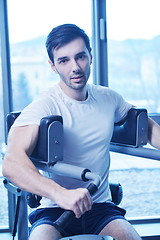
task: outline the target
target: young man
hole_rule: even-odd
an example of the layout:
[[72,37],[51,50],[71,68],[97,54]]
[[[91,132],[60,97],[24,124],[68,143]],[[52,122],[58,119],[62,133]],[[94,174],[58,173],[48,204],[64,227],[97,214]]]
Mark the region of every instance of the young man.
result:
[[[66,24],[54,28],[47,37],[46,45],[52,69],[59,75],[60,81],[24,109],[12,127],[8,139],[8,148],[3,167],[3,174],[15,184],[26,191],[34,193],[43,197],[40,208],[34,211],[30,216],[30,221],[32,225],[30,240],[39,240],[43,239],[50,240],[56,240],[64,236],[54,228],[53,223],[61,214],[66,209],[71,210],[76,214],[76,218],[65,230],[65,236],[84,234],[95,234],[108,235],[118,240],[139,240],[141,239],[137,233],[129,223],[124,219],[125,210],[118,207],[112,203],[109,189],[108,178],[110,161],[109,154],[109,145],[113,130],[114,122],[118,122],[124,118],[127,114],[132,105],[128,103],[117,93],[106,87],[91,85],[87,83],[90,73],[90,66],[92,62],[92,58],[90,45],[88,37],[83,30],[76,26],[71,24]],[[100,175],[102,179],[102,183],[98,190],[92,199],[86,187],[86,183],[52,174],[47,177],[39,174],[39,173],[29,158],[35,146],[37,141],[39,125],[41,118],[48,115],[60,115],[63,117],[64,137],[64,162],[87,168]],[[160,127],[151,120],[149,120],[149,142],[160,149]]]

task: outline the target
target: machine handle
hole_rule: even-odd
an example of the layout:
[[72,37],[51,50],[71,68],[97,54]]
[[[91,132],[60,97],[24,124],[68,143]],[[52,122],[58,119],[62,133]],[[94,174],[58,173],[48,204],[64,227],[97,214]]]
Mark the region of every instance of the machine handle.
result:
[[[54,226],[59,232],[64,233],[64,230],[69,223],[73,220],[75,216],[74,212],[70,210],[66,210],[54,223]],[[90,183],[88,187],[87,188],[91,196],[96,192],[98,188],[94,183]]]

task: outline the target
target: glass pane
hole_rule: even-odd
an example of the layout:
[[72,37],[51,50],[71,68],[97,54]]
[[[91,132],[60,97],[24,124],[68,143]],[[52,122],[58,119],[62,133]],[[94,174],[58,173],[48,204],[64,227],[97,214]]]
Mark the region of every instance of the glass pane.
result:
[[72,23],[76,24],[85,30],[87,34],[91,37],[91,1],[81,0],[82,1],[74,0],[60,0],[56,1],[50,0],[43,1],[35,0],[34,1],[30,0],[23,1],[19,0],[8,0],[9,22],[9,28],[11,47],[11,65],[12,71],[14,110],[20,110],[29,103],[43,90],[50,87],[58,80],[58,76],[52,71],[48,63],[48,58],[45,47],[45,43],[46,37],[53,27],[65,23]]
[[[3,107],[3,101],[2,84],[2,80],[1,57],[0,60],[0,113],[1,111],[0,118],[0,194],[1,198],[0,211],[0,227],[5,226],[5,227],[8,226],[8,204],[7,191],[4,187],[3,184],[2,167],[2,163],[1,150],[4,144],[5,139],[4,138],[4,124]],[[0,52],[1,54],[1,50],[0,48]]]
[[[121,94],[124,98],[135,106],[147,108],[148,112],[160,112],[160,102],[159,93],[160,83],[159,79],[160,75],[160,30],[158,26],[160,19],[159,11],[160,7],[160,2],[156,0],[140,0],[107,0],[107,23],[108,45],[108,60],[109,86]],[[119,181],[122,185],[124,190],[124,196],[121,205],[122,207],[126,208],[128,217],[156,216],[160,214],[159,200],[160,192],[158,185],[160,178],[160,162],[121,154],[111,153],[112,165],[111,163],[110,181]]]
[[160,162],[148,159],[121,154],[111,152],[111,159],[110,182],[115,182],[121,184],[123,189],[123,197],[120,206],[127,210],[126,217],[135,217],[152,216],[159,217],[160,213],[160,206],[159,202],[160,192],[159,188],[160,174]]
[[160,100],[159,96],[160,80],[159,82],[160,70],[160,30],[158,26],[160,19],[159,11],[160,7],[160,1],[154,0],[140,0],[107,0],[107,15],[108,49],[109,79],[109,85],[123,95],[125,98],[136,106],[144,107],[148,109],[149,112],[160,112]]

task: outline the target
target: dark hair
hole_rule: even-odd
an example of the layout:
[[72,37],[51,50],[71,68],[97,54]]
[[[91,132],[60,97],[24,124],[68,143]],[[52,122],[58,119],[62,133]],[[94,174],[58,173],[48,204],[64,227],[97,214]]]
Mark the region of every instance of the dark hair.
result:
[[52,62],[54,62],[53,50],[61,47],[75,39],[79,37],[81,37],[84,41],[87,48],[89,52],[91,51],[90,42],[89,38],[85,32],[84,31],[84,30],[73,24],[63,24],[52,29],[52,30],[48,35],[46,41],[46,47],[48,54],[49,57]]

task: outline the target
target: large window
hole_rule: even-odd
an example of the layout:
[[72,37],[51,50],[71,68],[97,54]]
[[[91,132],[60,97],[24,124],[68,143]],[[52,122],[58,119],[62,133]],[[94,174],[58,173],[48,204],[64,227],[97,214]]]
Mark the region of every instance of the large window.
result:
[[108,59],[109,81],[109,85],[120,93],[129,101],[135,105],[147,108],[149,112],[160,112],[160,100],[159,95],[160,83],[159,79],[160,75],[160,30],[158,26],[160,19],[159,11],[160,7],[160,2],[156,0],[147,0],[149,1],[141,0],[142,1],[136,0],[107,0],[107,17],[108,49]]
[[[109,86],[121,94],[124,98],[135,106],[147,108],[148,112],[160,112],[160,99],[159,95],[160,87],[160,31],[158,24],[160,21],[159,8],[160,10],[160,2],[156,0],[140,0],[107,0],[107,24],[108,46],[108,78]],[[160,178],[160,162],[141,158],[133,157],[126,155],[111,153],[112,161],[110,177],[111,181],[118,181],[123,185],[124,191],[124,197],[121,205],[126,208],[128,217],[157,216],[160,212],[160,200],[159,202],[160,191],[158,185]]]
[[[8,0],[8,13],[9,33],[10,43],[11,65],[12,88],[13,92],[13,111],[20,111],[36,97],[40,92],[53,85],[58,80],[58,76],[53,73],[48,63],[48,58],[45,47],[45,42],[47,34],[51,31],[52,28],[58,25],[66,23],[74,23],[84,29],[91,39],[91,30],[92,26],[91,21],[91,0],[85,1],[87,0],[60,0],[56,1],[50,0],[43,1],[35,0],[34,1],[30,0]],[[7,192],[2,183],[3,179],[1,171],[2,159],[0,159],[0,190],[1,200],[0,211],[0,227],[8,224],[8,205]],[[0,124],[0,148],[4,143],[4,128],[2,92],[1,64],[0,67],[0,107],[1,111]],[[9,205],[13,205],[12,201]]]
[[81,0],[82,1],[70,0],[66,1],[62,0],[55,1],[51,0],[42,1],[34,0],[25,1],[17,0],[8,0],[8,7],[9,27],[11,54],[12,83],[13,89],[13,96],[14,110],[21,110],[39,94],[43,90],[50,87],[58,80],[58,76],[52,71],[48,63],[48,58],[45,47],[45,43],[46,37],[53,27],[66,23],[73,23],[78,25],[85,30],[87,34],[91,37],[91,1]]
[[[160,2],[157,0],[120,0],[107,0],[107,23],[108,45],[108,60],[109,86],[121,94],[128,101],[137,106],[147,108],[149,112],[159,112],[160,109],[159,98],[160,50],[159,39],[160,35],[159,26],[160,15],[159,14]],[[74,23],[85,29],[90,38],[92,25],[91,18],[91,0],[59,0],[55,1],[51,0],[42,1],[34,0],[8,0],[9,35],[10,37],[11,59],[11,69],[13,93],[13,100],[14,110],[21,110],[39,94],[40,92],[49,87],[59,79],[54,74],[49,65],[45,47],[45,42],[46,36],[52,28],[60,24],[67,23]],[[160,179],[160,162],[127,156],[115,153],[110,154],[112,158],[110,178],[110,182],[120,182],[124,190],[124,197],[121,206],[127,209],[127,217],[131,217],[148,216],[152,215],[157,216],[160,212],[159,196],[160,192],[158,186]],[[1,194],[4,203],[0,208],[0,225],[4,225],[8,224],[7,211],[7,201],[5,188]],[[0,146],[4,141],[4,134],[3,113],[0,119]],[[0,70],[0,109],[3,109],[2,98],[2,89],[1,68]],[[2,185],[1,170],[0,172],[0,184]]]

